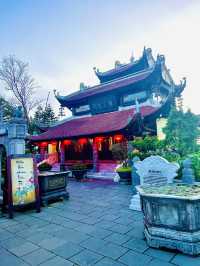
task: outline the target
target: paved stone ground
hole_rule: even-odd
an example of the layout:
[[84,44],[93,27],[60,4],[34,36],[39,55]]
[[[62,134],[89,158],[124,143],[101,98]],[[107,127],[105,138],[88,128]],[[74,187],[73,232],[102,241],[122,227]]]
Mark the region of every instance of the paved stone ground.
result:
[[63,202],[58,202],[42,209],[42,212],[38,214],[33,211],[22,213],[17,213],[14,219],[10,220],[5,217],[0,218],[0,266],[20,266],[31,265],[54,266],[84,266],[88,265],[105,266],[121,266],[125,265],[134,266],[170,266],[174,265],[185,266],[200,266],[200,257],[193,258],[168,251],[164,251],[148,248],[144,240],[143,231],[142,217],[141,213],[128,210],[130,199],[132,194],[130,186],[120,185],[103,182],[98,182],[80,183],[71,181],[69,184],[70,200]]

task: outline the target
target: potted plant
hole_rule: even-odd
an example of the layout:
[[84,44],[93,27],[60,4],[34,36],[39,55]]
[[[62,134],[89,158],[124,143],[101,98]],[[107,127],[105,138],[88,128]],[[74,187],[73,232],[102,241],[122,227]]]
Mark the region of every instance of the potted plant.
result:
[[116,171],[118,174],[120,178],[120,182],[123,183],[127,184],[131,184],[131,171],[132,171],[131,167],[126,164],[127,165],[124,165],[117,167]]
[[38,165],[38,169],[40,172],[49,171],[52,169],[52,166],[46,162],[44,162]]
[[76,179],[77,181],[83,179],[83,178],[87,171],[87,166],[83,163],[77,163],[73,165],[72,166],[71,168],[72,174]]
[[123,143],[118,143],[113,145],[112,150],[113,158],[121,163],[119,165],[116,169],[116,173],[117,172],[120,178],[120,182],[126,184],[131,184],[131,167],[129,166],[128,157],[127,145],[126,144],[122,142]]

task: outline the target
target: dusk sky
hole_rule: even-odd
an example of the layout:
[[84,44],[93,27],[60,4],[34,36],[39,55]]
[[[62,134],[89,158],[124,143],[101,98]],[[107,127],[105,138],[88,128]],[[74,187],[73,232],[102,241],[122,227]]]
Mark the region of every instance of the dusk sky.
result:
[[[185,108],[191,108],[193,112],[200,114],[199,92],[200,88],[199,82],[200,78],[199,70],[200,58],[200,0],[182,0],[155,1],[143,0],[139,1],[131,0],[110,0],[106,1],[74,0],[0,0],[0,58],[12,54],[30,64],[30,71],[40,87],[37,91],[38,98],[46,98],[49,90],[51,93],[50,101],[57,110],[58,105],[53,95],[53,89],[57,89],[61,95],[66,95],[77,90],[81,81],[90,86],[99,83],[93,71],[94,65],[101,70],[107,70],[113,67],[115,61],[128,62],[132,52],[136,59],[141,56],[144,45],[152,48],[155,58],[157,53],[164,54],[166,58],[166,63],[176,83],[183,77],[187,77],[187,86],[183,95]],[[8,97],[8,93],[2,90],[4,86],[0,85],[0,93]]]

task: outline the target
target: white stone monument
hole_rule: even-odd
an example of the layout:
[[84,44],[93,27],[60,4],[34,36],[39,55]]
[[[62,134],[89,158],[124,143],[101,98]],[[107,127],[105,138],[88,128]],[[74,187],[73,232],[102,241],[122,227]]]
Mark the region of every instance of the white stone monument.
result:
[[[137,174],[139,174],[140,178],[140,185],[163,185],[173,183],[173,179],[177,176],[177,172],[180,166],[176,163],[171,163],[162,157],[158,156],[151,156],[141,161],[139,161],[134,164],[134,166],[136,169]],[[129,208],[133,210],[141,211],[140,199],[139,192],[132,197],[131,202]]]

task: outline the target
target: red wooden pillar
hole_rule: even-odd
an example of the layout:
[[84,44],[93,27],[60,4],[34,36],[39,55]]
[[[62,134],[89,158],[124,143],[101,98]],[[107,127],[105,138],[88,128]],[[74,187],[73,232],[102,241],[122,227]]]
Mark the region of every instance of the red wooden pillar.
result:
[[65,163],[65,146],[63,142],[62,140],[59,146],[60,146],[60,152],[59,150],[60,154],[60,163],[63,164]]
[[40,144],[40,149],[41,161],[45,159],[45,156],[47,152],[46,151],[48,144],[49,143],[43,142]]

